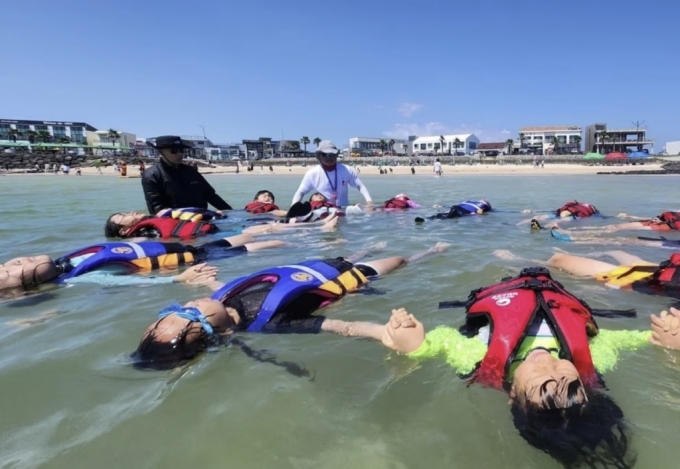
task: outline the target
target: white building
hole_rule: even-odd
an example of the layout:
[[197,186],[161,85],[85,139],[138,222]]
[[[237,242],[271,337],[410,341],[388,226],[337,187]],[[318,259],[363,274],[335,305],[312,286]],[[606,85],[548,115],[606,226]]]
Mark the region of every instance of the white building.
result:
[[[522,127],[519,132],[521,148],[526,148],[536,150],[543,152],[547,150],[568,152],[581,149],[582,129],[580,126],[541,126],[537,127]],[[555,148],[555,138],[557,138],[557,150]]]
[[93,147],[105,147],[109,148],[114,147],[131,148],[135,148],[137,139],[136,135],[127,132],[117,131],[117,137],[112,137],[109,130],[101,130],[97,131],[87,131],[87,144]]
[[349,153],[368,154],[375,152],[386,151],[392,151],[396,154],[401,155],[407,154],[409,142],[407,140],[384,138],[356,137],[349,139]]
[[435,154],[452,154],[456,153],[471,154],[476,150],[480,142],[478,138],[473,134],[460,134],[458,135],[428,136],[418,137],[412,141],[413,155],[417,155],[429,153]]
[[675,141],[673,142],[667,142],[666,147],[666,153],[669,155],[680,155],[680,141]]
[[0,142],[4,142],[10,144],[18,143],[51,142],[59,143],[61,139],[68,138],[71,143],[82,144],[86,143],[86,133],[97,130],[96,128],[84,122],[53,121],[20,120],[16,119],[0,119]]

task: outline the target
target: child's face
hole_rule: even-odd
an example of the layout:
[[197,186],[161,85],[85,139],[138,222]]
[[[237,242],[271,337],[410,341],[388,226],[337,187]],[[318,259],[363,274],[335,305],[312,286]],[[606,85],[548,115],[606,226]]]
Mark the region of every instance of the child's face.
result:
[[264,192],[257,196],[257,201],[262,203],[269,204],[274,203],[274,199],[271,193],[267,192]]

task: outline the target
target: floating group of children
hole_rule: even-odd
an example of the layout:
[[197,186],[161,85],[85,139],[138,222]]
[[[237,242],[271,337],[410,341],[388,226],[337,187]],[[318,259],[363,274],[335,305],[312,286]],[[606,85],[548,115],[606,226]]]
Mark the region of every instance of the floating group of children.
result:
[[[603,391],[603,373],[613,369],[622,351],[633,350],[648,343],[680,350],[680,311],[673,308],[651,317],[651,331],[609,331],[599,328],[595,317],[632,316],[635,311],[596,311],[555,281],[546,266],[592,278],[613,287],[675,297],[680,289],[680,252],[659,265],[619,251],[605,252],[621,265],[560,253],[546,261],[521,259],[508,251],[496,251],[498,258],[543,266],[522,269],[518,276],[473,291],[466,300],[442,302],[441,307],[465,307],[465,326],[456,329],[444,325],[426,333],[422,324],[408,311],[396,307],[386,324],[340,320],[312,314],[376,279],[423,257],[444,252],[448,245],[440,243],[407,259],[399,256],[363,262],[368,250],[347,258],[309,260],[267,268],[222,284],[215,278],[219,271],[205,262],[286,245],[282,240],[255,241],[255,236],[301,229],[336,230],[339,218],[353,211],[330,204],[321,194],[315,194],[306,202],[298,202],[286,211],[279,208],[271,191],[259,191],[240,215],[192,208],[163,210],[154,215],[132,212],[112,214],[105,223],[105,236],[126,240],[105,242],[79,249],[55,259],[42,255],[12,259],[0,265],[0,289],[10,296],[12,291],[22,295],[49,283],[95,282],[112,285],[183,282],[208,285],[214,292],[211,296],[165,307],[143,333],[133,357],[134,366],[168,369],[191,360],[210,347],[230,342],[236,333],[310,333],[331,332],[345,336],[370,338],[414,359],[441,356],[460,374],[486,386],[508,391],[513,419],[523,438],[568,466],[582,462],[611,463],[613,467],[630,467],[635,460],[622,410]],[[548,214],[521,221],[539,231],[541,219],[581,219],[600,215],[595,206],[573,201]],[[666,211],[660,217],[599,229],[601,234],[630,229],[679,230],[680,214]],[[493,211],[490,203],[484,199],[464,201],[427,219],[447,219],[482,215]],[[400,193],[373,210],[407,210],[421,207],[406,195]],[[155,277],[118,275],[191,265],[180,275]],[[584,233],[596,238],[584,227],[566,232],[553,225],[550,232],[560,240],[577,240]],[[180,240],[225,234],[230,235],[198,245],[183,244]],[[237,221],[235,226],[222,224],[224,219]]]

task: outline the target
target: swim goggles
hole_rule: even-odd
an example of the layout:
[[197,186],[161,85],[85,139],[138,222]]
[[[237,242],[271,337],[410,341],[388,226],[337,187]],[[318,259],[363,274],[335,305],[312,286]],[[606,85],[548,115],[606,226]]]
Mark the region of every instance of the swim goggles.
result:
[[187,320],[200,323],[203,330],[209,335],[213,335],[214,331],[207,319],[196,307],[184,307],[178,304],[173,304],[163,309],[159,312],[158,317],[160,319],[164,318],[172,314],[175,314],[180,317]]

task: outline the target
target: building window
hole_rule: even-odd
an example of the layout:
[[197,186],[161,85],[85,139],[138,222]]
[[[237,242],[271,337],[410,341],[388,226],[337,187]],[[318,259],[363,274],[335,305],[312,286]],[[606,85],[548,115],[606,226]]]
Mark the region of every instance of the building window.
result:
[[66,130],[65,126],[53,126],[53,136],[56,138],[65,137],[66,135]]
[[472,141],[468,143],[468,148],[471,150],[475,150],[477,147],[477,143]]
[[30,130],[30,126],[28,125],[19,125],[19,123],[16,127],[20,135],[25,137],[28,133]]
[[71,142],[76,143],[84,143],[85,139],[84,140],[83,129],[82,127],[70,127]]
[[10,126],[9,124],[0,124],[0,139],[7,139],[9,138],[9,134]]
[[44,131],[48,131],[48,126],[46,125],[35,125],[35,131],[37,132]]

